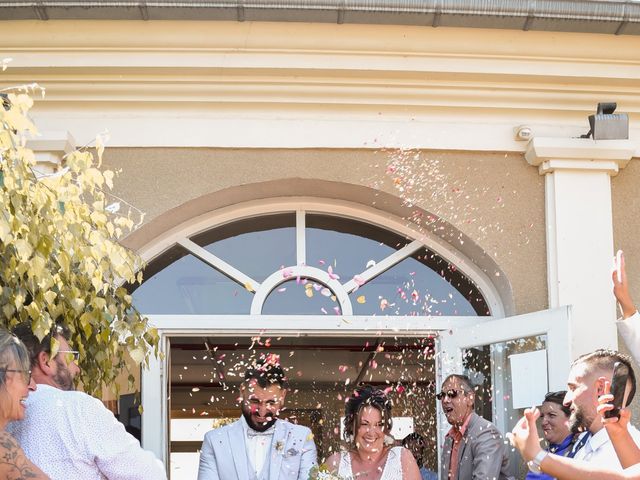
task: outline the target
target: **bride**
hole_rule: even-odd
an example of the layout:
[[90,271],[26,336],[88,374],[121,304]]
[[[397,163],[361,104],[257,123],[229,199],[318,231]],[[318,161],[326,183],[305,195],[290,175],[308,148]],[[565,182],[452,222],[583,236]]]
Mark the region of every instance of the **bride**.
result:
[[410,451],[402,447],[393,447],[393,438],[389,435],[392,424],[391,402],[383,392],[368,385],[355,390],[346,403],[344,425],[344,438],[347,444],[347,450],[335,453],[326,460],[330,470],[341,478],[352,480],[420,480],[421,476],[416,462]]

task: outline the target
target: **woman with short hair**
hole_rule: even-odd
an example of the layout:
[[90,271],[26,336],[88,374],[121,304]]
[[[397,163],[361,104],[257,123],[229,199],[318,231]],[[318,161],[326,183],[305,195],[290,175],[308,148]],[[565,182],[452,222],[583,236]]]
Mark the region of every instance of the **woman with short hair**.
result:
[[416,462],[410,451],[403,447],[393,447],[395,441],[390,435],[392,424],[392,402],[382,390],[369,386],[364,386],[355,390],[346,403],[344,425],[344,438],[347,448],[330,456],[327,462],[329,469],[344,479],[381,480],[420,480],[420,473]]

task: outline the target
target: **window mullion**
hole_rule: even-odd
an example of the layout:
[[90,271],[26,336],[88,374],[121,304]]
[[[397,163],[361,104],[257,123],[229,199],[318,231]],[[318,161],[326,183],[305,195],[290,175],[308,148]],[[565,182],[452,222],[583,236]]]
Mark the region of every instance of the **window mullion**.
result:
[[195,256],[238,283],[253,293],[259,288],[261,284],[210,252],[189,239],[184,238],[176,242]]
[[297,210],[296,213],[296,251],[297,265],[299,266],[306,265],[306,212],[303,210]]
[[401,249],[388,256],[368,269],[357,275],[358,279],[358,283],[354,278],[344,284],[343,286],[348,293],[352,293],[358,287],[365,284],[386,271],[414,253],[425,246],[423,243],[417,240],[413,241]]

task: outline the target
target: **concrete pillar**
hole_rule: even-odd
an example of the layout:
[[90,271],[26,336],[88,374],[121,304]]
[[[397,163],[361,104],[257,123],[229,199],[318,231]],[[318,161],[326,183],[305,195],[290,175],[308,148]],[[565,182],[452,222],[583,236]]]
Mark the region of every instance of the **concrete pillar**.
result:
[[545,175],[547,260],[549,307],[553,308],[565,305],[572,305],[571,359],[601,347],[617,349],[616,314],[610,277],[614,252],[610,178],[629,162],[635,149],[633,142],[626,140],[605,140],[550,138],[533,138],[528,145],[525,157],[530,164],[538,167],[541,175]]

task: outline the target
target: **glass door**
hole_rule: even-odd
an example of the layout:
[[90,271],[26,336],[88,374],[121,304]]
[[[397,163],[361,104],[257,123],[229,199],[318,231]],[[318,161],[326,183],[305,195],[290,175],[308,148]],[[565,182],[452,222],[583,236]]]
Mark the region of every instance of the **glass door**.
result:
[[[477,387],[476,400],[476,413],[493,422],[503,434],[511,430],[526,407],[539,404],[547,391],[565,389],[570,363],[570,306],[495,320],[442,332],[439,338],[439,356],[438,389],[447,376],[454,373],[466,374]],[[511,464],[512,474],[518,478],[523,478],[525,469],[517,454],[512,452]],[[438,430],[440,434],[439,451],[449,427],[438,404]]]

